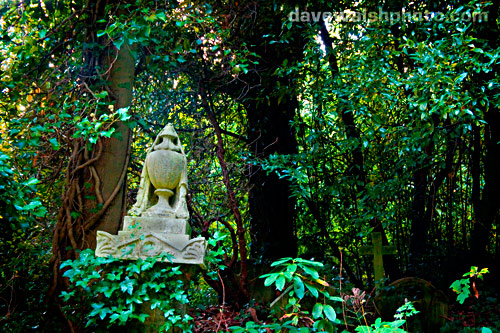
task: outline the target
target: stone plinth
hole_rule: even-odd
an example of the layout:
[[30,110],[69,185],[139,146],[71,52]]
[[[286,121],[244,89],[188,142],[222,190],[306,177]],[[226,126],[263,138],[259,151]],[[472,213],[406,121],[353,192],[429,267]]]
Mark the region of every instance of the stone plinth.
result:
[[104,257],[109,255],[119,258],[135,260],[139,258],[144,258],[156,256],[162,254],[169,254],[173,263],[184,264],[194,264],[204,266],[204,257],[206,245],[206,240],[201,237],[190,239],[190,227],[186,219],[172,219],[154,216],[143,216],[139,217],[127,216],[124,219],[124,225],[123,230],[118,232],[118,235],[113,235],[103,231],[97,231],[97,242],[96,255]]
[[192,264],[196,264],[204,266],[204,254],[206,246],[206,240],[201,237],[190,239],[188,235],[156,232],[120,231],[118,235],[112,235],[102,231],[97,231],[97,242],[96,255],[103,257],[110,255],[114,257],[135,260],[139,258],[144,258],[156,256],[165,253],[173,256],[171,259],[173,263]]

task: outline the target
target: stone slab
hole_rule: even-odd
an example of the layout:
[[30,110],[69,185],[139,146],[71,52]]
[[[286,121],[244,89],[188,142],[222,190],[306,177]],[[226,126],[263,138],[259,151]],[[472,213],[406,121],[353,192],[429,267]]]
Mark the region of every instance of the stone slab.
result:
[[125,216],[124,219],[123,231],[131,231],[136,230],[142,232],[146,232],[150,231],[177,234],[191,234],[190,226],[186,219],[167,219],[163,217],[159,217],[153,216],[149,217],[141,216],[142,217]]
[[448,299],[446,295],[435,287],[430,282],[419,278],[411,277],[405,277],[392,283],[388,286],[383,288],[380,292],[374,299],[374,303],[377,310],[383,319],[388,321],[392,320],[397,309],[408,301],[411,301],[416,309],[420,312],[414,316],[407,318],[407,328],[409,332],[420,332],[439,333],[441,327],[445,325],[448,314]]

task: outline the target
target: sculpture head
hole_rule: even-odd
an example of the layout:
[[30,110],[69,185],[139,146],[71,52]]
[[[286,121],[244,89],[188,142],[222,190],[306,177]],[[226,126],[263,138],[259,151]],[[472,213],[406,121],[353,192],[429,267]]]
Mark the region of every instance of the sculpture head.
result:
[[174,128],[171,124],[168,124],[158,135],[152,147],[152,151],[161,150],[168,150],[178,152],[183,154],[183,150],[178,136]]

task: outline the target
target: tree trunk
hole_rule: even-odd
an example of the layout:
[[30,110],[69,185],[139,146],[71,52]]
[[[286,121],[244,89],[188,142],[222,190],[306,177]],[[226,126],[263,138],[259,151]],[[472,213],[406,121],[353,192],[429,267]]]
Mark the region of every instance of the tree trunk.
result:
[[[86,247],[95,248],[95,239],[97,230],[102,230],[114,234],[116,234],[121,227],[122,219],[125,214],[126,208],[126,193],[127,191],[125,177],[130,151],[129,153],[132,133],[125,123],[119,121],[116,125],[117,138],[103,139],[103,149],[101,157],[94,164],[95,170],[102,182],[102,186],[101,190],[103,200],[106,201],[113,197],[112,201],[98,221],[92,226],[89,234],[85,236]],[[116,61],[112,62],[111,73],[109,80],[109,86],[117,102],[113,105],[115,110],[130,106],[132,99],[132,88],[134,79],[135,63],[131,48],[128,44],[124,43],[119,51],[113,50],[111,57],[116,56]],[[93,199],[85,202],[86,211],[95,208],[96,203]],[[90,194],[95,193],[96,187],[90,189]]]
[[[67,172],[67,183],[63,197],[54,232],[51,264],[53,271],[53,280],[48,294],[53,297],[57,296],[64,283],[59,272],[59,267],[62,261],[75,258],[78,249],[95,248],[95,237],[97,229],[116,234],[120,227],[122,218],[125,212],[126,176],[131,136],[131,131],[122,121],[114,124],[115,132],[112,138],[100,138],[95,145],[91,146],[81,138],[72,139],[73,150]],[[134,77],[135,62],[130,45],[124,43],[119,51],[112,45],[108,45],[105,55],[85,53],[85,64],[93,66],[93,62],[89,58],[98,59],[108,76],[100,78],[108,82],[107,90],[115,101],[114,110],[130,105],[132,98],[132,89]],[[89,94],[95,95],[86,82],[82,85]],[[93,37],[96,31],[90,31],[89,38]],[[87,68],[88,72],[92,73],[94,68]],[[99,12],[99,8],[95,8],[95,13]],[[96,113],[100,110],[92,110]]]
[[[484,119],[486,122],[484,134],[484,154],[482,155],[484,168],[484,185],[480,199],[478,199],[476,194],[473,201],[474,205],[475,223],[471,235],[471,250],[472,258],[480,262],[485,260],[487,255],[491,239],[491,232],[493,224],[497,226],[500,220],[500,117],[500,110],[495,103],[491,103],[489,108],[484,113]],[[487,41],[487,45],[491,50],[495,50],[498,46],[498,36],[499,32],[497,24],[498,13],[500,1],[495,1],[488,13],[488,17],[487,26],[482,29],[478,35],[479,38]],[[480,72],[475,77],[478,86],[485,85],[495,79],[496,74],[500,68],[496,64],[490,72]],[[490,100],[495,100],[497,95],[500,93],[498,88],[485,90]],[[476,169],[473,186],[477,189],[479,185],[480,177]],[[473,155],[477,160],[479,154]],[[478,161],[472,161],[477,165]]]
[[[271,261],[282,257],[295,256],[297,251],[296,236],[294,230],[294,210],[295,200],[290,197],[291,193],[289,181],[284,179],[280,179],[277,175],[258,168],[257,170],[252,169],[249,181],[250,185],[249,200],[251,246],[251,255],[253,259]],[[271,91],[275,88],[274,84],[265,88],[263,94],[270,96],[268,106],[266,102],[257,103],[253,97],[250,103],[246,105],[248,111],[248,130],[252,152],[261,158],[266,158],[273,154],[293,154],[297,152],[297,144],[290,123],[298,106],[294,96],[288,96],[286,101],[279,103],[278,98],[271,95]]]
[[[260,57],[257,69],[241,76],[240,84],[234,86],[230,93],[234,96],[241,96],[243,91],[247,91],[242,100],[247,113],[247,133],[251,151],[256,157],[264,159],[273,154],[293,154],[297,152],[297,145],[294,132],[290,123],[293,119],[298,105],[293,79],[290,75],[279,76],[274,72],[286,61],[291,65],[302,59],[305,41],[301,34],[302,28],[294,28],[290,44],[271,43],[262,35],[274,36],[277,40],[282,32],[282,16],[288,14],[287,10],[281,8],[271,1],[262,1],[254,4],[248,4],[244,11],[238,15],[241,19],[235,24],[233,37],[235,41],[245,40],[251,52],[255,52]],[[248,200],[249,206],[251,243],[250,248],[250,257],[255,261],[269,262],[285,256],[296,256],[297,248],[294,221],[295,199],[291,197],[290,183],[288,179],[280,178],[274,173],[269,174],[258,167],[251,167],[249,178],[250,187]],[[293,9],[293,4],[287,3],[285,7]]]

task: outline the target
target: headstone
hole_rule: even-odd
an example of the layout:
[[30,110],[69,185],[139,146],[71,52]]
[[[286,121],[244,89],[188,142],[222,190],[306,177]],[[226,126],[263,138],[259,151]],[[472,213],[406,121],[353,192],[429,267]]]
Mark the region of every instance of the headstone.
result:
[[410,300],[415,308],[419,313],[407,319],[407,327],[410,332],[440,332],[440,328],[445,324],[448,312],[448,298],[444,293],[436,288],[429,282],[419,278],[411,277],[407,277],[395,281],[387,286],[382,288],[374,299],[374,303],[377,310],[383,319],[387,321],[394,321],[394,315],[397,309]]
[[206,246],[206,240],[202,237],[190,239],[190,230],[188,222],[189,215],[186,202],[187,184],[187,161],[179,138],[172,125],[168,124],[159,134],[148,151],[141,176],[137,200],[131,211],[129,216],[125,216],[122,230],[116,236],[103,231],[97,231],[97,239],[96,256],[110,256],[126,259],[136,259],[156,256],[163,253],[171,254],[173,263],[204,265],[204,258]]
[[384,272],[383,259],[383,255],[395,254],[397,249],[393,246],[382,246],[382,236],[380,232],[372,232],[372,246],[364,246],[360,248],[360,253],[363,255],[373,255],[374,276],[375,280],[376,289],[378,290],[382,285],[385,274]]

